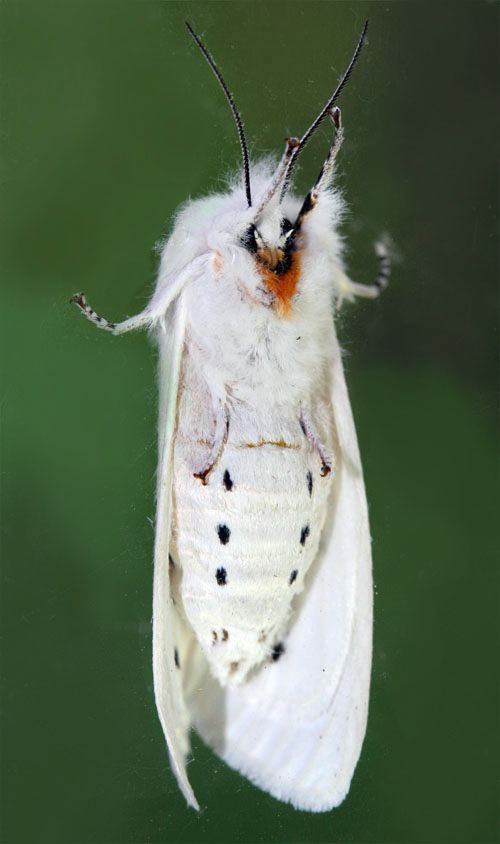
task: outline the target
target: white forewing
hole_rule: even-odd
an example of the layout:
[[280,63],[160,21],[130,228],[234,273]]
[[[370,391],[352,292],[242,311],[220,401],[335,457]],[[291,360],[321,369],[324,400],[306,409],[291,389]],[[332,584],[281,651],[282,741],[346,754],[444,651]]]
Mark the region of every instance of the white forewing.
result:
[[185,330],[185,311],[181,295],[172,307],[166,319],[165,331],[159,332],[160,354],[159,443],[159,463],[157,485],[157,512],[154,557],[153,612],[153,666],[155,697],[159,716],[169,750],[172,766],[180,787],[189,804],[195,808],[199,808],[186,774],[185,757],[188,750],[188,737],[189,721],[183,697],[180,673],[175,660],[174,612],[170,592],[168,559],[171,527],[172,497],[172,449],[176,418],[178,389]]
[[198,652],[185,669],[199,675],[187,700],[194,724],[204,739],[229,764],[279,799],[291,802],[297,808],[313,811],[324,811],[338,805],[347,793],[366,730],[371,661],[372,613],[371,551],[365,492],[355,430],[345,382],[339,347],[335,339],[332,375],[332,400],[338,444],[338,466],[320,551],[306,579],[306,588],[299,598],[284,653],[279,662],[266,664],[245,684],[222,689],[210,676]]

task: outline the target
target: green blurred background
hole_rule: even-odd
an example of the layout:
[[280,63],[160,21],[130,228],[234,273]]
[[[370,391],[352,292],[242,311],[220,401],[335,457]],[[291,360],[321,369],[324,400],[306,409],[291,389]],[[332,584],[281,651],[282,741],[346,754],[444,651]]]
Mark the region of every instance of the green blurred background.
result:
[[[484,842],[497,841],[498,678],[496,576],[496,335],[498,90],[498,3],[324,2],[16,2],[4,0],[0,7],[1,44],[3,443],[1,830],[3,842]],[[367,738],[348,800],[335,812],[312,816],[275,801],[226,768],[195,739],[190,775],[204,812],[188,811],[170,773],[152,697],[150,634],[156,419],[155,352],[144,335],[114,339],[85,323],[67,299],[82,288],[98,310],[116,320],[141,309],[153,285],[156,258],[152,250],[181,201],[218,188],[240,159],[231,118],[217,85],[183,29],[185,17],[204,35],[238,98],[254,155],[282,149],[283,137],[303,131],[327,97],[352,51],[365,15],[370,18],[369,43],[341,102],[346,130],[340,180],[352,211],[345,225],[352,276],[369,281],[375,269],[371,243],[382,230],[390,232],[401,254],[391,287],[378,302],[347,307],[339,323],[363,456],[372,522],[376,590],[373,689]],[[305,154],[297,182],[303,192],[316,174],[329,140],[326,128]]]

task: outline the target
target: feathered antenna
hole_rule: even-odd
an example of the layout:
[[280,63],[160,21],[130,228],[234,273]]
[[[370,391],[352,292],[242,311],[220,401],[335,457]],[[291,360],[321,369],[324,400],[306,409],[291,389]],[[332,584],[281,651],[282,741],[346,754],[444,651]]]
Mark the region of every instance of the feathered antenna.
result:
[[282,200],[288,188],[297,159],[311,137],[327,115],[332,113],[333,106],[347,83],[364,44],[366,34],[368,26],[368,20],[366,20],[352,58],[343,76],[334,92],[322,110],[305,133],[291,155],[287,168],[281,189],[280,200]]
[[242,120],[234,99],[224,79],[213,58],[199,37],[188,22],[186,21],[186,26],[190,34],[202,53],[217,79],[225,95],[232,112],[236,125],[242,154],[243,162],[245,189],[248,208],[252,205],[250,178],[250,169],[248,148]]

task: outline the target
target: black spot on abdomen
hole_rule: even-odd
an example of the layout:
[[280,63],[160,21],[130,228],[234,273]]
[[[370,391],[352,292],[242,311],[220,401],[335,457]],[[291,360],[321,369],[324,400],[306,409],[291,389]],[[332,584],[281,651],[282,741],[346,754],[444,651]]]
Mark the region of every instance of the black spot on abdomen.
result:
[[223,482],[224,486],[227,491],[231,491],[233,487],[233,482],[230,475],[229,471],[226,469],[223,476]]
[[217,531],[219,539],[222,545],[226,545],[229,541],[231,532],[228,526],[224,524],[219,524],[217,527]]
[[305,544],[306,540],[310,533],[310,529],[308,524],[306,526],[302,528],[300,539],[300,543],[303,547]]
[[289,584],[292,585],[296,579],[298,574],[298,570],[296,569],[291,572],[291,573],[289,581]]
[[175,664],[177,668],[180,668],[180,662],[178,650],[177,648],[174,648],[174,658]]
[[218,585],[223,586],[221,585],[226,585],[227,581],[227,573],[225,567],[221,567],[216,570],[216,578]]
[[282,642],[280,642],[275,645],[274,646],[271,653],[271,657],[274,662],[278,661],[283,654],[285,650],[285,648]]
[[313,476],[311,471],[310,470],[307,474],[307,488],[310,496],[312,496],[313,484]]

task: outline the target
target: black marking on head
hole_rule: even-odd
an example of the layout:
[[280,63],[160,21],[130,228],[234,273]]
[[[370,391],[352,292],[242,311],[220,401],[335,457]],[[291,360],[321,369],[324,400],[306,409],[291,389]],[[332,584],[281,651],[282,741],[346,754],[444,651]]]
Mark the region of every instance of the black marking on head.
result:
[[225,568],[223,567],[219,567],[216,571],[216,579],[219,586],[226,585],[227,581],[227,573]]
[[255,254],[257,251],[257,245],[256,236],[257,230],[255,225],[251,224],[246,230],[243,234],[240,239],[241,245],[245,247],[250,253]]
[[223,476],[223,482],[224,486],[227,491],[231,491],[233,487],[233,482],[230,475],[229,471],[226,469]]
[[288,234],[288,233],[294,229],[293,225],[289,219],[284,217],[281,221],[280,225],[281,231],[281,235],[284,236]]
[[219,524],[217,527],[217,531],[219,539],[222,545],[226,545],[229,541],[231,532],[228,526],[224,524]]
[[274,662],[278,661],[285,651],[284,643],[280,642],[273,646],[273,648],[271,653],[271,657]]
[[310,529],[308,524],[306,526],[302,528],[301,533],[300,539],[300,543],[303,547],[305,544],[306,540],[310,533]]
[[312,496],[313,484],[313,476],[311,471],[308,471],[307,476],[307,485],[308,491],[310,496]]
[[175,664],[177,668],[180,668],[180,662],[179,655],[177,647],[175,647],[174,650],[174,658]]
[[294,569],[291,573],[289,581],[289,584],[292,585],[296,579],[298,574],[298,570],[296,569]]

